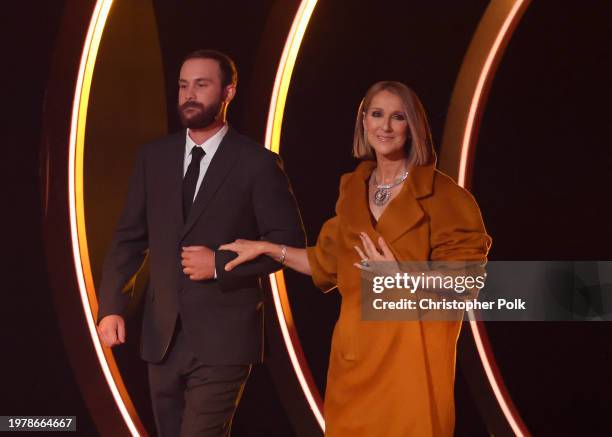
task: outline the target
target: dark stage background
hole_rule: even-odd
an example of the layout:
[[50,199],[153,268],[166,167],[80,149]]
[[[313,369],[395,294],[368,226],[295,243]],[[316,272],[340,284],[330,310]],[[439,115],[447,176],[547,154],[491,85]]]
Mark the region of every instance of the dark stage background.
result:
[[[607,138],[609,122],[612,5],[605,1],[569,2],[535,0],[528,8],[508,46],[491,89],[478,140],[472,189],[494,241],[490,257],[494,260],[610,260],[610,171],[612,156]],[[398,79],[415,88],[428,111],[435,141],[439,144],[455,79],[474,30],[488,2],[321,0],[314,12],[299,55],[287,101],[280,151],[298,199],[310,242],[314,242],[322,223],[333,214],[340,175],[356,166],[350,155],[355,109],[368,86],[379,79]],[[75,13],[75,2],[55,0],[5,6],[3,33],[3,121],[3,221],[5,240],[2,328],[3,349],[0,415],[76,415],[80,435],[98,435],[67,358],[51,295],[43,239],[42,127],[50,72],[61,48],[56,45],[66,16]],[[95,272],[107,243],[136,144],[104,144],[105,121],[123,122],[117,129],[139,129],[137,137],[177,130],[175,81],[181,56],[197,47],[215,47],[236,59],[240,74],[238,96],[230,108],[230,122],[240,131],[262,141],[276,60],[298,1],[117,1],[114,8],[138,15],[141,26],[153,24],[158,36],[134,42],[140,27],[116,17],[115,35],[102,46],[98,106],[92,109],[100,135],[96,159],[106,159],[107,167],[88,183],[88,197],[104,202],[88,214],[100,235],[91,251]],[[488,323],[487,328],[500,369],[515,403],[529,430],[536,436],[600,436],[612,434],[611,324],[576,322],[567,323]],[[330,337],[339,304],[338,293],[320,294],[305,277],[287,272],[292,307],[303,345],[318,387],[324,391]],[[234,436],[293,436],[291,426],[266,366],[254,370],[235,422]],[[136,359],[137,336],[117,355],[144,423],[152,430],[144,365]],[[488,434],[459,366],[456,387],[458,437]],[[153,63],[161,69],[141,80],[132,68]],[[155,47],[159,58],[142,60],[132,47]],[[139,109],[151,98],[161,109],[144,120]],[[139,5],[148,5],[153,23],[137,14]],[[113,78],[113,62],[125,69]]]

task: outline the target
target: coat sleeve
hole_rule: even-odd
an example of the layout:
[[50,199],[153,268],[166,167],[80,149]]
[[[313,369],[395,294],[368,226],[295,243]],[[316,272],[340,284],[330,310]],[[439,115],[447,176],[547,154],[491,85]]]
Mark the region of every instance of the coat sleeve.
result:
[[473,262],[484,265],[487,259],[487,255],[491,245],[491,237],[486,233],[480,211],[474,198],[469,192],[450,181],[443,181],[446,183],[441,187],[438,199],[429,211],[431,223],[431,249],[430,260],[435,261],[462,261]]
[[337,286],[337,246],[339,227],[339,217],[335,216],[324,223],[315,246],[307,248],[307,253],[309,264],[311,268],[313,282],[317,287],[326,292],[331,290]]
[[[441,181],[441,187],[434,196],[435,200],[430,207],[430,241],[431,247],[430,260],[434,262],[431,268],[448,276],[467,276],[476,277],[486,275],[487,256],[492,242],[491,238],[486,232],[478,205],[473,197],[469,192],[443,176],[445,180]],[[462,295],[465,299],[478,297],[479,288],[467,289],[463,294],[451,293],[456,298]],[[421,295],[437,301],[447,297],[444,293],[434,292],[425,292]]]
[[339,253],[338,246],[340,239],[340,219],[338,214],[339,208],[346,191],[346,187],[351,177],[351,173],[342,175],[340,182],[338,199],[336,203],[336,215],[324,223],[319,234],[316,245],[312,247],[307,247],[307,253],[309,264],[311,268],[312,280],[317,287],[325,292],[329,292],[337,286],[338,260]]

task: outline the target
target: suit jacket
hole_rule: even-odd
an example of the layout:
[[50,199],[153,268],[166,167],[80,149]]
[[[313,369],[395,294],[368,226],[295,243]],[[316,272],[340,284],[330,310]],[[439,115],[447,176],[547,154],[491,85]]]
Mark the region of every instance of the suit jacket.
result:
[[293,195],[277,155],[230,128],[221,142],[208,168],[187,219],[182,218],[182,188],[185,142],[185,131],[161,139],[143,146],[139,151],[129,186],[126,202],[105,261],[100,289],[98,320],[109,314],[123,314],[130,296],[126,291],[148,253],[150,276],[146,294],[140,355],[148,362],[160,362],[166,354],[179,314],[186,335],[197,357],[206,365],[233,365],[260,362],[262,354],[263,310],[260,277],[279,269],[280,265],[268,257],[260,257],[226,272],[223,266],[235,256],[234,252],[215,251],[217,280],[192,281],[182,271],[180,254],[182,246],[203,245],[214,250],[222,244],[241,238],[254,240],[261,239],[303,248],[305,241],[301,218]]

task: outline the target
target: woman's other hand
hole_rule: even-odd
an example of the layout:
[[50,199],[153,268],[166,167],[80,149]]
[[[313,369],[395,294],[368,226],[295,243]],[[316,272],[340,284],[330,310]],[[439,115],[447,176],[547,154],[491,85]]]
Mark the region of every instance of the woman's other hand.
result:
[[386,274],[394,274],[400,270],[396,259],[385,241],[381,236],[378,239],[379,250],[368,235],[362,231],[359,235],[362,242],[362,249],[358,246],[354,246],[361,259],[360,263],[355,263],[354,266],[365,271]]

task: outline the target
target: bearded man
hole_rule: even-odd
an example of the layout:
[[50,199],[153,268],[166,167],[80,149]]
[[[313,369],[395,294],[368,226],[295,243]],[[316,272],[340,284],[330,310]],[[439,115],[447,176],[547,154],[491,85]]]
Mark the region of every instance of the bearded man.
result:
[[252,365],[262,360],[263,311],[261,278],[280,268],[282,261],[261,257],[228,272],[223,268],[236,254],[216,249],[221,245],[239,239],[262,239],[290,246],[304,246],[304,233],[297,205],[277,155],[229,127],[226,120],[227,107],[237,92],[237,73],[234,62],[227,56],[214,50],[198,50],[185,57],[179,76],[178,111],[184,130],[140,147],[130,182],[125,205],[105,261],[99,295],[98,332],[104,345],[111,347],[124,343],[126,337],[124,317],[129,296],[126,292],[148,253],[150,275],[146,292],[140,355],[148,364],[150,389],[157,429],[160,436],[226,436],[230,434],[231,421]]

